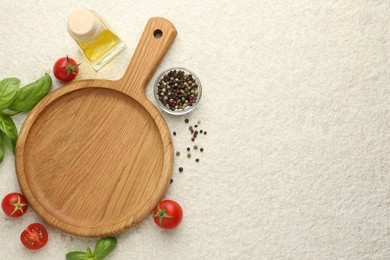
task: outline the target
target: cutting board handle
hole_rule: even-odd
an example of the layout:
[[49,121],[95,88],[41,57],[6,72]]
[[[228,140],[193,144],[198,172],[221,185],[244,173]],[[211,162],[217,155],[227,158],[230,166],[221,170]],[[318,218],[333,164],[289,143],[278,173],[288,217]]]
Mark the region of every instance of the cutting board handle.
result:
[[176,29],[170,21],[164,18],[158,17],[154,17],[149,19],[129,65],[123,77],[119,80],[120,84],[115,87],[132,96],[140,95],[144,96],[147,84],[173,42],[177,33]]

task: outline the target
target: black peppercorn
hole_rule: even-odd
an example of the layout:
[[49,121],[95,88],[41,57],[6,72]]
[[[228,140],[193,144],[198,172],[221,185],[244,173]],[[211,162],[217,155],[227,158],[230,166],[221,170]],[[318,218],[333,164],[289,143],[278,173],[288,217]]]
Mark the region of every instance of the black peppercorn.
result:
[[179,172],[183,172],[183,167],[179,167]]
[[197,158],[194,160],[197,162],[199,162],[199,159]]
[[187,151],[190,151],[190,147],[187,147]]
[[202,148],[200,148],[200,151],[203,152],[205,150]]
[[189,122],[189,119],[186,119],[184,120],[186,124],[187,123]]

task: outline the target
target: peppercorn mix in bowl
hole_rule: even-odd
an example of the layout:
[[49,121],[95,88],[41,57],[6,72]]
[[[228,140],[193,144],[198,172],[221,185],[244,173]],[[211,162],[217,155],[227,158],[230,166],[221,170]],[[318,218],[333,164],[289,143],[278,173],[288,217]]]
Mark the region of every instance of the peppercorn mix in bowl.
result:
[[154,87],[154,94],[158,104],[163,111],[173,115],[182,115],[188,113],[194,109],[200,100],[202,92],[202,87],[199,78],[191,71],[187,69],[177,67],[179,68],[171,68],[160,73],[156,80]]

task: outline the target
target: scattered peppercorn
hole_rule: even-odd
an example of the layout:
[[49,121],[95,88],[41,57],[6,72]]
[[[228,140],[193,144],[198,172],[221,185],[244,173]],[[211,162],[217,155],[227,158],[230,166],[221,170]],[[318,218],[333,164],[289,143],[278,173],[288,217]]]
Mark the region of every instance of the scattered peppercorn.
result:
[[186,124],[187,123],[189,122],[189,119],[186,119],[184,120]]
[[176,136],[176,132],[174,130],[173,135]]
[[[202,134],[207,135],[207,131],[202,130],[204,129],[199,129],[200,120],[197,121],[198,124],[196,125],[189,125],[188,128],[191,133],[191,141],[194,142],[195,142],[197,137],[199,133]],[[203,147],[199,147],[197,144],[193,144],[192,148],[191,147],[188,147],[186,148],[187,152],[187,158],[191,158],[195,158],[194,161],[197,163],[201,162],[200,161],[200,158],[196,158],[195,155],[196,157],[196,151],[198,150],[201,152],[205,151]],[[191,149],[195,150],[194,155],[195,153],[194,157],[192,157],[192,154],[190,153]],[[182,173],[183,171],[183,167],[179,167],[179,172]],[[179,156],[181,152],[177,151],[176,151],[176,156]],[[185,119],[185,123],[189,123],[189,119]],[[194,130],[194,128],[196,128],[199,130]],[[176,133],[177,132],[172,132],[175,133],[174,135],[176,135]],[[173,181],[172,179],[171,184]]]

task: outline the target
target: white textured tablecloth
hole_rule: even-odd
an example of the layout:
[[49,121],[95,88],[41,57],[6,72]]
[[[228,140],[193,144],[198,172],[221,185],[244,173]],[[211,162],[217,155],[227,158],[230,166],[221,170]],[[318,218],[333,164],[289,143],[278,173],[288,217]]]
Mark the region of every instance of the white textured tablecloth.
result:
[[[177,231],[163,232],[156,228],[152,218],[148,218],[137,226],[118,236],[118,247],[108,259],[384,259],[390,258],[390,15],[390,0],[326,1],[322,0],[244,1],[82,1],[36,1],[2,0],[0,7],[0,78],[17,77],[26,84],[49,72],[57,58],[68,54],[81,62],[79,79],[99,78],[118,79],[123,75],[149,16],[161,16],[173,21],[178,31],[177,38],[157,72],[173,66],[183,66],[195,71],[204,85],[204,95],[198,108],[187,117],[193,122],[199,118],[209,134],[198,141],[205,149],[198,164],[184,157],[189,138],[183,117],[164,116],[170,128],[179,133],[174,139],[175,149],[182,151],[182,156],[176,157],[173,181],[165,197],[179,201],[184,209],[184,219]],[[87,63],[66,31],[66,17],[72,10],[81,7],[93,8],[104,17],[128,45],[127,50],[108,66],[96,73]],[[36,252],[27,251],[19,241],[20,232],[31,223],[42,220],[31,209],[20,219],[10,219],[0,212],[0,259],[63,259],[67,252],[93,246],[95,240],[70,236],[49,227],[49,241],[46,247]],[[0,169],[0,197],[19,189],[15,173],[13,154],[8,151]],[[19,130],[25,118],[24,114],[13,117]],[[148,97],[155,102],[152,93],[153,77],[147,89]],[[54,90],[63,85],[57,81],[53,81]],[[180,166],[185,167],[182,175],[176,170]]]

